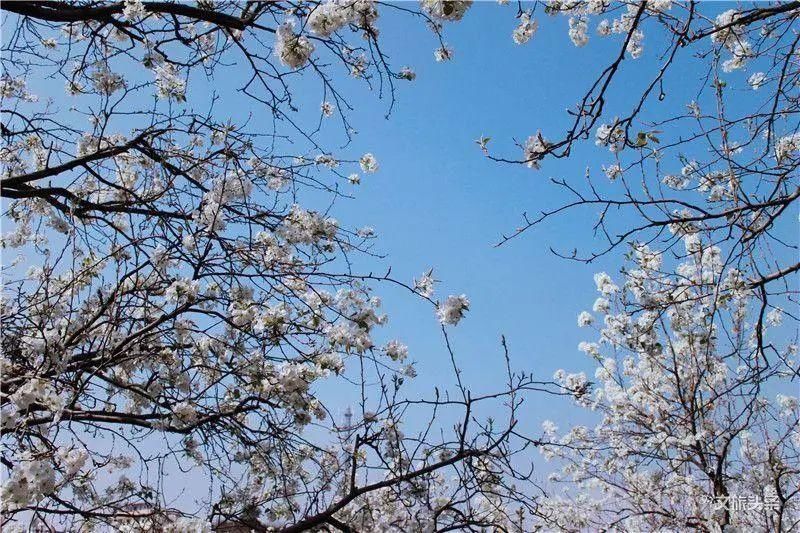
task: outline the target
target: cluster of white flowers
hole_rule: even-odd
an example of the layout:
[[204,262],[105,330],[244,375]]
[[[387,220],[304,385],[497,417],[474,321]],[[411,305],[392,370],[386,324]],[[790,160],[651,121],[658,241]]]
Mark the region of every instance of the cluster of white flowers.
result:
[[798,401],[798,397],[782,394],[776,394],[776,403],[784,416],[795,417],[800,417],[800,401]]
[[474,2],[471,0],[421,0],[420,3],[423,10],[434,18],[446,21],[460,21]]
[[581,47],[586,45],[589,41],[588,32],[588,22],[583,16],[574,16],[569,18],[569,31],[568,33],[571,40],[576,47]]
[[295,204],[284,218],[275,233],[291,244],[315,244],[322,240],[332,239],[336,234],[338,230],[338,223],[335,219],[323,217],[318,213],[311,211],[307,211]]
[[636,29],[631,35],[631,37],[626,48],[626,50],[630,55],[632,59],[638,59],[643,54],[644,50],[643,42],[644,38],[644,33],[640,29]]
[[761,72],[756,72],[751,75],[748,79],[748,83],[753,90],[758,90],[762,86],[763,86],[766,81],[766,77],[765,73]]
[[292,315],[292,311],[289,305],[285,303],[269,306],[262,306],[260,313],[256,316],[253,331],[258,334],[268,332],[276,336],[286,333]]
[[445,44],[437,48],[434,52],[434,57],[437,62],[443,62],[447,61],[452,60],[454,54],[454,50],[450,47]]
[[772,309],[767,313],[765,318],[767,324],[774,327],[782,324],[783,320],[783,310],[778,307]]
[[369,226],[365,226],[358,229],[356,233],[357,236],[363,239],[367,239],[374,238],[376,234],[374,228]]
[[73,448],[61,448],[58,453],[59,462],[64,471],[65,478],[71,478],[78,474],[84,467],[89,457],[88,451],[81,447],[77,447]]
[[590,313],[586,311],[582,311],[579,315],[577,321],[579,327],[585,327],[589,326],[594,323],[594,317]]
[[336,158],[329,154],[320,154],[315,157],[314,161],[316,165],[325,166],[329,168],[335,168],[339,166],[339,162]]
[[542,135],[541,132],[537,132],[536,135],[530,136],[527,140],[523,150],[523,157],[528,168],[539,169],[540,167],[540,161],[549,148],[549,144]]
[[327,101],[323,101],[321,105],[321,111],[323,115],[323,116],[328,117],[328,118],[333,116],[335,108],[335,106],[331,103]]
[[361,168],[363,172],[368,173],[373,173],[377,171],[379,167],[378,161],[375,156],[371,153],[366,153],[360,158],[359,163]]
[[615,294],[620,288],[616,285],[608,274],[604,272],[601,272],[594,275],[594,280],[598,291],[605,296],[609,296]]
[[188,402],[184,401],[185,402],[180,402],[172,407],[172,410],[175,416],[178,425],[190,425],[194,423],[198,420],[199,416],[198,412],[195,406]]
[[800,150],[800,133],[795,133],[779,138],[775,144],[775,156],[778,162],[781,163]]
[[538,23],[531,18],[531,13],[528,11],[524,11],[519,18],[519,25],[512,31],[512,37],[515,43],[519,45],[527,43],[534,35],[538,27]]
[[609,312],[611,306],[610,301],[606,298],[602,297],[598,297],[595,301],[593,305],[593,311],[597,313],[601,313],[605,314]]
[[743,26],[732,24],[739,18],[740,14],[736,9],[729,9],[716,16],[715,23],[716,31],[712,34],[711,38],[713,42],[727,45],[730,43],[738,41],[742,38]]
[[52,462],[46,458],[42,460],[27,453],[22,455],[9,476],[4,482],[2,488],[2,500],[5,507],[20,508],[36,502],[44,496],[53,493],[56,487],[56,475]]
[[283,65],[293,69],[298,69],[304,66],[309,60],[315,48],[314,46],[306,36],[296,34],[294,30],[295,22],[293,19],[289,19],[279,26],[276,32],[275,48],[275,54]]
[[724,61],[722,67],[724,72],[729,72],[740,69],[745,65],[747,60],[752,59],[755,55],[751,45],[748,41],[735,42],[736,43],[730,47],[730,50],[732,57]]
[[612,124],[601,124],[596,131],[596,138],[595,142],[597,146],[607,146],[612,153],[617,153],[622,151],[625,147],[625,133],[624,129],[620,127],[616,121]]
[[201,209],[196,215],[198,222],[213,231],[222,231],[226,226],[225,213],[223,208],[230,203],[247,199],[251,194],[253,187],[252,181],[242,172],[229,172],[223,177],[215,179],[212,187],[204,196]]
[[665,185],[675,190],[680,190],[684,189],[689,185],[692,178],[695,174],[699,172],[699,164],[695,161],[691,161],[682,167],[680,175],[667,175],[661,180]]
[[166,301],[176,304],[181,304],[187,302],[191,303],[197,298],[200,287],[200,281],[187,278],[184,278],[173,281],[165,292],[165,297]]
[[470,303],[465,294],[460,295],[451,295],[447,297],[444,303],[439,303],[437,307],[437,316],[441,324],[457,325],[463,317],[465,312],[469,310]]
[[578,350],[587,354],[597,359],[600,356],[599,343],[582,341],[578,344]]
[[123,20],[133,23],[139,22],[147,16],[147,11],[142,0],[125,0],[122,15]]
[[407,358],[408,354],[408,347],[404,344],[396,340],[392,340],[387,343],[384,348],[384,351],[388,357],[389,357],[394,361],[398,361],[402,362]]
[[745,37],[745,25],[741,25],[736,23],[741,16],[740,12],[734,9],[730,9],[718,15],[715,21],[715,31],[711,36],[712,42],[720,44],[726,48],[731,54],[730,58],[724,61],[722,67],[724,72],[730,72],[742,68],[748,60],[754,57],[754,52],[750,43]]
[[11,404],[19,411],[25,411],[34,404],[47,408],[52,411],[56,411],[61,408],[63,403],[61,399],[50,384],[46,380],[36,378],[27,380],[10,396]]
[[28,91],[26,81],[22,78],[9,76],[8,74],[4,74],[0,79],[0,97],[4,98],[15,98],[30,102],[34,102],[38,99]]
[[416,73],[409,67],[406,66],[401,68],[398,74],[398,78],[409,81],[413,81],[416,77]]
[[345,10],[339,2],[333,1],[328,1],[313,7],[308,17],[307,21],[308,27],[313,33],[322,37],[328,37],[343,27],[347,22],[347,18]]
[[[561,14],[568,16],[568,35],[573,44],[578,47],[584,47],[589,41],[589,25],[590,17],[604,14],[608,12],[616,11],[616,6],[611,2],[600,0],[584,2],[556,0],[548,3],[545,12],[552,15]],[[604,19],[600,20],[596,27],[597,34],[603,38],[615,34],[626,37],[630,34],[626,50],[632,59],[637,59],[642,55],[644,34],[639,28],[633,29],[633,23],[636,18],[639,7],[635,2],[626,3],[626,9],[614,20]],[[649,2],[646,9],[653,13],[661,13],[671,9],[671,1],[667,0],[655,2]]]
[[366,75],[367,69],[370,63],[365,54],[362,51],[355,59],[351,59],[350,67],[350,71],[351,75],[355,78],[361,78]]
[[115,92],[124,88],[125,88],[125,80],[121,75],[113,72],[103,65],[92,72],[90,77],[95,90],[104,95],[111,95]]
[[432,269],[419,276],[420,278],[414,280],[414,290],[421,295],[429,299],[434,293],[434,285],[435,281],[433,277]]
[[584,372],[574,373],[566,373],[563,369],[559,369],[554,373],[553,380],[567,390],[568,390],[579,404],[583,405],[587,404],[589,397],[589,382]]
[[614,181],[623,175],[623,170],[619,164],[614,164],[602,167],[602,170],[609,180]]
[[274,191],[282,191],[291,181],[291,172],[283,168],[274,165],[257,158],[250,159],[250,165],[254,174],[267,180],[267,186]]
[[708,200],[711,202],[716,202],[732,198],[738,185],[738,180],[732,171],[728,170],[724,171],[713,171],[706,173],[700,177],[697,190],[701,192],[708,192]]
[[338,311],[345,319],[327,327],[326,332],[329,341],[332,346],[348,351],[354,351],[361,354],[375,345],[370,335],[373,328],[377,325],[384,325],[387,321],[387,315],[378,313],[381,303],[379,299],[374,297],[367,299],[359,292],[354,290],[339,290],[334,300],[334,305]]
[[331,371],[339,375],[344,369],[345,365],[344,362],[339,354],[333,352],[329,352],[320,355],[315,359],[315,363],[323,374]]
[[156,80],[157,93],[160,98],[169,99],[174,99],[178,101],[185,101],[186,83],[181,77],[175,66],[170,63],[165,63],[158,66],[154,69],[154,73]]
[[[757,486],[769,485],[767,472],[776,455],[789,462],[796,452],[788,445],[775,444],[793,431],[798,419],[797,398],[779,395],[773,404],[752,387],[750,366],[742,364],[732,378],[729,347],[723,347],[716,322],[728,310],[733,331],[747,320],[747,298],[754,293],[747,288],[747,279],[738,269],[729,270],[724,282],[717,285],[725,262],[719,247],[701,242],[699,231],[683,235],[689,257],[670,274],[663,272],[662,254],[643,244],[634,244],[631,256],[636,262],[635,268],[622,271],[625,278],[624,290],[619,289],[604,272],[594,276],[597,287],[602,294],[593,307],[595,312],[608,314],[612,297],[621,313],[607,316],[598,342],[581,342],[577,348],[598,362],[591,392],[585,375],[558,371],[553,378],[573,393],[580,405],[603,412],[595,428],[576,426],[559,438],[555,424],[542,425],[547,442],[541,452],[549,460],[557,457],[564,466],[550,481],[571,481],[581,488],[592,487],[596,492],[580,491],[578,496],[547,497],[541,503],[563,528],[584,527],[604,521],[598,517],[608,505],[616,509],[619,503],[607,501],[608,495],[636,502],[656,490],[671,494],[666,502],[652,501],[644,507],[674,511],[670,502],[683,501],[699,502],[710,497],[701,470],[694,471],[695,458],[703,454],[716,454],[736,438],[741,440],[742,452],[730,452],[726,477],[745,480],[736,484],[738,492],[755,482]],[[769,421],[776,436],[758,444],[750,431],[741,432],[742,412]],[[696,407],[692,395],[703,396],[702,419],[675,415],[692,412]],[[767,325],[780,323],[781,310],[776,307],[766,314]],[[602,358],[600,350],[602,344],[613,344],[615,356]],[[653,468],[645,472],[632,467],[645,457]],[[684,477],[670,478],[677,464],[688,471]],[[642,529],[643,523],[632,519],[625,524],[636,530]],[[719,518],[702,510],[703,519],[712,524]],[[579,322],[590,323],[589,317],[582,313]],[[743,354],[738,360],[743,363],[751,356]],[[584,515],[575,517],[576,508]],[[687,514],[699,512],[689,508]],[[727,397],[734,389],[737,395]],[[741,346],[733,339],[732,346]]]
[[328,0],[313,7],[308,16],[307,23],[309,30],[320,37],[329,37],[350,22],[363,29],[369,29],[375,32],[374,23],[378,17],[378,13],[372,0]]
[[267,369],[267,376],[261,382],[261,392],[275,401],[280,401],[283,407],[290,410],[294,418],[295,423],[301,426],[309,423],[313,416],[320,420],[326,418],[326,413],[319,401],[310,395],[310,387],[317,380],[333,371],[337,373],[342,371],[344,364],[336,354],[326,354],[319,357],[316,365],[310,365],[299,362],[287,361],[275,367],[269,365]]
[[245,329],[249,329],[252,325],[256,317],[257,311],[257,307],[252,303],[251,294],[241,294],[228,305],[228,319],[237,327]]

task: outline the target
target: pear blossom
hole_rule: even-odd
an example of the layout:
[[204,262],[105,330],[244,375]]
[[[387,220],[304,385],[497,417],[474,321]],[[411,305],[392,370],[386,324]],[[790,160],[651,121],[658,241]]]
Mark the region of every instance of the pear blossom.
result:
[[577,321],[579,327],[586,327],[594,323],[594,318],[591,314],[586,311],[584,311],[579,314]]
[[298,69],[304,66],[309,60],[315,48],[313,43],[305,36],[296,34],[294,31],[295,23],[293,19],[289,19],[279,26],[276,33],[275,46],[275,54],[283,65],[293,69]]
[[409,67],[402,67],[398,75],[399,78],[409,81],[413,81],[416,77],[416,73]]
[[458,21],[462,19],[472,4],[473,0],[420,0],[421,8],[433,17],[438,19],[450,21]]
[[463,317],[465,312],[469,310],[470,303],[466,295],[462,294],[463,295],[454,295],[448,296],[444,303],[440,303],[438,307],[437,314],[439,320],[441,324],[457,325]]
[[446,45],[442,45],[434,51],[434,57],[437,62],[443,62],[447,61],[452,60],[454,54],[454,50],[450,47]]
[[527,43],[534,35],[537,29],[538,25],[536,21],[531,19],[531,15],[528,11],[521,13],[519,24],[512,33],[512,37],[515,43],[519,45]]
[[754,72],[748,79],[748,83],[753,90],[757,90],[766,82],[766,77],[765,73],[761,72]]
[[360,158],[359,163],[361,168],[363,172],[368,173],[375,173],[378,169],[379,165],[375,156],[371,153],[366,153]]
[[414,290],[424,297],[429,298],[434,294],[434,285],[435,281],[433,278],[432,270],[429,270],[420,276],[420,278],[414,280]]
[[408,354],[408,347],[396,340],[393,340],[386,344],[384,348],[385,353],[393,360],[402,362],[407,358]]

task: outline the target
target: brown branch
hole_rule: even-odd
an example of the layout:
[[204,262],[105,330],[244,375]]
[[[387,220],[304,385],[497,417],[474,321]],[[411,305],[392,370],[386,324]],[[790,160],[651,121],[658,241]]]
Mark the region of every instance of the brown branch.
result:
[[[124,6],[122,2],[96,7],[77,6],[64,2],[27,2],[7,1],[0,4],[0,9],[15,13],[19,15],[52,22],[77,22],[89,20],[96,20],[111,22],[114,16],[122,13]],[[182,16],[239,30],[243,30],[249,22],[228,14],[201,8],[189,3],[151,2],[144,2],[144,6],[147,11],[152,13],[167,14]]]

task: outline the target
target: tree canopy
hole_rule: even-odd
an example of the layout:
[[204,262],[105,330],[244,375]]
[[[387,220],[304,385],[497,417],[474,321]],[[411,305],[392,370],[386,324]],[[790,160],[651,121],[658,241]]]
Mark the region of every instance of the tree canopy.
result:
[[[433,270],[408,280],[356,268],[354,258],[374,255],[374,231],[338,222],[340,205],[364,176],[381,171],[379,156],[321,142],[321,122],[336,121],[347,141],[356,134],[350,116],[360,100],[349,77],[386,100],[387,116],[416,72],[401,63],[403,50],[384,50],[380,15],[390,12],[407,24],[429,27],[434,61],[458,60],[445,32],[475,9],[471,1],[175,2],[3,2],[1,195],[3,200],[2,388],[2,528],[11,531],[32,523],[66,530],[201,531],[233,524],[254,531],[338,531],[725,530],[731,527],[790,532],[800,524],[800,441],[796,354],[797,234],[800,93],[800,2],[717,5],[663,0],[628,2],[565,0],[505,6],[518,25],[508,37],[517,45],[536,46],[537,27],[564,18],[575,47],[612,39],[615,51],[555,132],[532,123],[530,137],[513,149],[502,131],[476,141],[500,172],[508,164],[543,170],[556,159],[573,158],[580,142],[603,147],[604,159],[587,161],[585,175],[552,180],[571,199],[559,206],[532,205],[521,226],[498,241],[509,247],[562,213],[581,213],[598,243],[593,250],[553,251],[569,262],[618,257],[619,272],[596,272],[597,299],[577,324],[594,332],[579,347],[596,369],[594,376],[563,370],[546,379],[514,368],[504,339],[499,347],[508,378],[495,392],[477,395],[463,379],[449,337],[471,307],[467,294],[440,294]],[[442,328],[442,352],[452,361],[452,385],[419,398],[405,393],[417,370],[402,339],[376,342],[388,325],[379,294],[390,285],[425,303]],[[550,395],[574,402],[595,424],[564,427],[521,408],[530,395]],[[206,497],[198,510],[168,504],[171,472],[202,472]],[[226,116],[209,87],[224,82],[272,120]],[[704,65],[695,98],[664,110],[662,104],[688,61]],[[640,88],[619,85],[620,72],[648,53],[657,65]],[[547,484],[531,469],[531,455],[541,453],[553,467]],[[312,113],[298,104],[311,81],[323,96]],[[519,428],[520,416],[542,418],[542,430],[532,435]],[[357,408],[338,417],[337,394],[359,398]],[[744,87],[728,78],[735,71],[747,71]],[[622,90],[626,108],[608,104]],[[758,504],[738,510],[737,497]]]

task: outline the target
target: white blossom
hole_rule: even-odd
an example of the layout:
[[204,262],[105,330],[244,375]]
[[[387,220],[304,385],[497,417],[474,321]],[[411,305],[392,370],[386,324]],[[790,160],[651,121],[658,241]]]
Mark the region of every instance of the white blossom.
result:
[[594,318],[591,314],[586,311],[584,311],[579,314],[577,321],[579,327],[586,327],[594,323]]
[[314,46],[308,38],[302,35],[295,34],[294,29],[295,23],[293,19],[289,19],[278,27],[276,32],[275,49],[275,53],[281,63],[290,68],[295,69],[301,68],[309,61],[310,57],[314,50]]
[[443,62],[448,61],[452,59],[454,54],[454,50],[450,47],[446,45],[442,45],[434,51],[434,57],[437,62]]
[[185,101],[186,82],[180,76],[176,68],[171,63],[167,63],[157,66],[154,70],[159,98],[174,99],[178,101]]
[[457,296],[455,295],[448,296],[444,303],[438,304],[437,315],[441,324],[457,325],[469,308],[470,303],[466,295],[462,294]]
[[527,43],[534,35],[539,24],[534,20],[532,20],[530,12],[526,11],[521,14],[519,24],[512,33],[512,37],[515,43],[519,45]]
[[134,23],[140,21],[147,15],[147,11],[142,0],[125,0],[122,13],[123,19]]
[[472,6],[473,0],[420,0],[420,3],[424,11],[425,11],[433,17],[438,19],[450,21],[458,21],[462,19],[467,11]]
[[524,155],[525,163],[529,168],[538,169],[540,168],[540,161],[549,148],[549,144],[539,131],[537,134],[528,138],[524,147]]
[[379,165],[375,156],[371,153],[366,153],[360,158],[359,163],[361,168],[363,172],[368,173],[375,173],[378,169]]
[[782,324],[783,320],[783,309],[777,307],[770,310],[766,315],[766,323],[771,326],[778,326]]
[[796,133],[782,137],[775,142],[775,154],[778,164],[782,162],[800,149],[800,133]]
[[766,79],[766,75],[762,72],[756,72],[751,75],[748,79],[748,83],[753,90],[758,90],[765,83]]
[[393,360],[402,362],[407,358],[408,354],[408,350],[407,346],[396,340],[391,340],[393,341],[388,342],[384,348],[384,352]]
[[571,40],[576,47],[581,47],[586,45],[589,39],[588,34],[588,24],[585,18],[581,17],[570,17],[569,22],[569,36]]
[[434,287],[435,279],[434,281],[431,269],[420,276],[420,278],[414,280],[414,290],[421,295],[429,299],[434,293]]
[[411,68],[406,66],[401,68],[399,74],[398,72],[398,77],[408,81],[412,81],[416,78],[416,74]]

